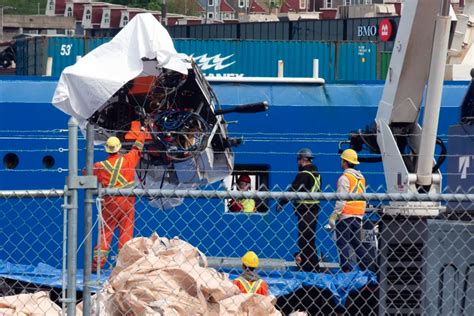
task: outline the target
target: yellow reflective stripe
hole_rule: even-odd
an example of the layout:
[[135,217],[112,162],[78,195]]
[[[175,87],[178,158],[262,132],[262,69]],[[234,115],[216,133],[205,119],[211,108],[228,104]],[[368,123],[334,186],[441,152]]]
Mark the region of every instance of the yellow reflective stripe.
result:
[[[117,182],[120,186],[120,188],[130,188],[134,186],[134,181],[129,182],[124,178],[122,174],[120,174],[121,169],[121,165],[118,170],[118,172],[114,165],[113,167],[108,160],[107,162],[107,160],[101,162],[101,164],[106,171],[110,174],[111,178],[111,180],[109,184],[109,187],[113,187]],[[117,160],[115,165],[121,160],[123,165],[123,159],[122,157]],[[116,176],[115,184],[113,181],[112,181],[114,176]]]
[[[120,187],[123,187],[129,184],[129,183],[123,176],[123,175],[119,173],[117,179],[118,184],[119,182]],[[131,183],[133,184],[133,180]]]
[[123,158],[121,156],[116,162],[114,168],[114,169],[109,185],[110,188],[113,188],[117,182],[118,176],[122,166],[123,162]]
[[[310,193],[317,192],[315,191],[320,191],[320,178],[319,174],[316,178],[312,172],[305,170],[304,169],[303,173],[306,173],[310,175],[313,179],[314,180],[314,184],[310,191]],[[313,200],[302,200],[304,201],[299,201],[300,204],[319,204],[320,202],[321,201]]]
[[133,188],[135,184],[133,183],[135,182],[131,182],[127,183],[127,184],[120,187],[121,188],[125,189],[128,188]]
[[258,280],[255,282],[254,282],[253,286],[252,293],[256,293],[260,286],[262,282],[262,280],[260,279]]
[[114,167],[111,165],[109,161],[105,160],[106,161],[102,161],[101,164],[104,168],[107,171],[111,174],[113,173]]
[[[115,167],[111,165],[109,161],[106,160],[106,161],[101,162],[102,165],[106,171],[108,171],[112,179],[115,171]],[[128,181],[119,173],[118,172],[118,177],[117,179],[119,183],[120,184],[122,185],[128,183]]]
[[139,149],[140,151],[143,150],[144,144],[142,142],[136,141],[135,141],[133,145],[133,147],[135,147]]
[[237,281],[238,279],[245,289],[247,293],[253,294],[257,291],[259,287],[262,282],[262,280],[260,279],[256,281],[252,284],[243,278],[238,276]]
[[94,255],[97,256],[100,254],[102,256],[108,256],[109,250],[95,249],[94,251]]
[[354,186],[350,191],[350,193],[364,193],[365,191],[365,187],[363,181],[362,181],[358,178],[351,174],[346,173],[345,176],[347,177],[351,177],[356,182]]

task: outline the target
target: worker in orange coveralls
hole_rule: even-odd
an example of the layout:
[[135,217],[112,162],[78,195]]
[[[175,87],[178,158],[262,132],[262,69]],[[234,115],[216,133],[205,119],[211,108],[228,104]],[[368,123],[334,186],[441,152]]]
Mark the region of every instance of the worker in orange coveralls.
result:
[[[97,271],[98,266],[103,268],[107,260],[109,250],[114,231],[118,224],[119,232],[119,251],[133,236],[135,208],[134,210],[135,196],[105,196],[103,201],[101,210],[102,214],[102,228],[100,236],[100,249],[99,245],[95,247],[92,268],[93,272]],[[105,145],[105,150],[109,155],[106,160],[95,163],[94,168],[94,173],[102,187],[113,188],[131,188],[134,186],[135,174],[135,169],[140,159],[141,152],[143,149],[145,138],[145,129],[141,126],[140,131],[135,132],[135,142],[131,150],[123,156],[119,152],[122,146],[120,140],[116,137],[109,137]]]

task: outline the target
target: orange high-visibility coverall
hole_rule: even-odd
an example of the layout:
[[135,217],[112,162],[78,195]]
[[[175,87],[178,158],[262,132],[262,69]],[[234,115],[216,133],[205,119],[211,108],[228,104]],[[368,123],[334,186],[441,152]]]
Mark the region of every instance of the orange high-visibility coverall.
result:
[[[121,249],[125,243],[133,238],[134,220],[134,211],[135,197],[131,196],[105,196],[102,205],[102,230],[100,236],[100,248],[96,246],[94,252],[94,256],[91,270],[96,271],[99,264],[99,251],[100,253],[100,267],[103,268],[107,260],[109,250],[114,231],[117,225],[119,229],[119,241],[118,248]],[[131,150],[123,156],[118,153],[110,154],[106,160],[94,164],[94,173],[102,187],[119,188],[132,188],[134,185],[135,173],[135,169],[140,159],[141,152],[144,145],[145,133],[140,132]]]

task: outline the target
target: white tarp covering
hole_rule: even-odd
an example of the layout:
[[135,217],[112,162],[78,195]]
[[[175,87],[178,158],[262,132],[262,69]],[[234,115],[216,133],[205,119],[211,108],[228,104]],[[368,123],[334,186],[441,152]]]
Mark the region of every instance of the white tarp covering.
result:
[[186,74],[189,64],[184,60],[186,55],[176,53],[171,37],[163,26],[149,12],[135,16],[111,41],[93,50],[75,64],[65,69],[62,73],[52,101],[53,104],[64,112],[76,118],[80,122],[86,120],[105,104],[121,87],[129,81],[141,75],[151,75],[149,67],[145,68],[142,58],[151,59],[156,59],[159,66]]

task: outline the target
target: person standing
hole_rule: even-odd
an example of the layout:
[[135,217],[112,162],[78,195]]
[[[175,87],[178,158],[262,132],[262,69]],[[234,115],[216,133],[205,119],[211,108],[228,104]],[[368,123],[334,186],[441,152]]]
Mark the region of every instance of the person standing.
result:
[[[107,260],[111,241],[116,227],[118,224],[119,232],[119,236],[118,247],[120,251],[123,245],[133,237],[135,208],[134,210],[135,196],[105,196],[103,201],[101,210],[102,220],[100,224],[102,228],[99,238],[101,247],[95,246],[92,267],[92,272],[96,271],[99,266],[103,268]],[[145,137],[144,129],[142,126],[136,136],[136,140],[129,152],[124,155],[119,154],[122,145],[119,139],[115,136],[108,138],[105,147],[105,151],[109,154],[106,160],[94,163],[94,173],[102,187],[111,188],[130,188],[134,187],[135,169],[140,159],[141,152],[143,149]]]
[[267,283],[262,279],[259,276],[255,271],[259,265],[259,259],[257,255],[252,251],[248,251],[241,259],[243,272],[240,276],[233,281],[233,282],[239,289],[243,294],[258,294],[267,296],[269,291]]
[[[295,259],[303,271],[311,272],[315,272],[319,271],[319,260],[316,245],[316,237],[317,215],[320,208],[319,201],[315,200],[303,200],[294,202],[295,212],[298,223],[298,240],[299,254],[297,254]],[[290,186],[290,191],[297,192],[308,192],[312,193],[321,191],[321,178],[317,168],[312,162],[314,156],[311,150],[307,148],[303,148],[297,152],[298,173]],[[288,201],[284,199],[279,201],[278,209],[281,209]]]
[[[364,270],[369,268],[371,259],[366,248],[363,244],[361,239],[362,221],[366,208],[366,201],[352,200],[354,201],[337,201],[333,212],[329,219],[329,229],[336,229],[336,244],[339,251],[341,271],[348,272],[352,270],[351,264],[349,259],[350,253],[350,247],[352,247],[358,258],[361,264],[360,267]],[[355,169],[355,166],[359,164],[357,153],[352,149],[345,149],[341,155],[341,166],[343,173],[339,178],[337,184],[337,193],[346,193],[361,194],[366,192],[366,182],[364,177],[360,171]]]

